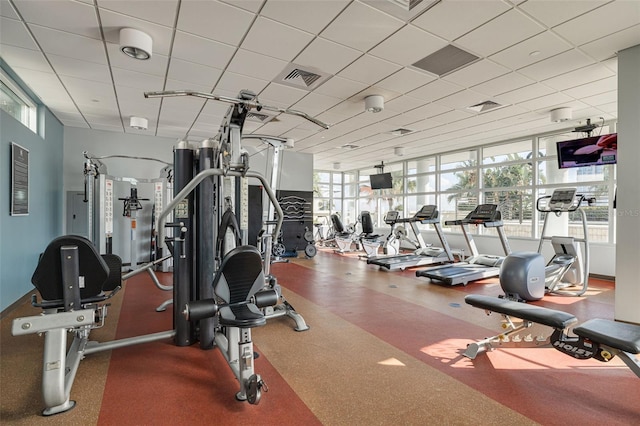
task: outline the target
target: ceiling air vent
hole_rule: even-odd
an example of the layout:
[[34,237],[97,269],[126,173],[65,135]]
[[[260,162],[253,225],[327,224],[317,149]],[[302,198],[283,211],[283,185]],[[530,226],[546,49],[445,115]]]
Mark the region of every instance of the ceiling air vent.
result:
[[248,120],[256,122],[265,123],[272,121],[276,121],[274,116],[273,116],[266,114],[251,111],[247,113],[246,118]]
[[421,70],[426,71],[439,76],[443,76],[470,64],[478,60],[478,57],[470,53],[451,45],[448,45],[443,48],[414,63],[413,66]]
[[316,88],[330,77],[331,75],[312,67],[305,67],[290,63],[272,82],[286,85],[310,91]]
[[486,101],[481,103],[467,107],[468,110],[479,113],[486,112],[486,111],[495,109],[502,106],[502,105],[492,101]]
[[397,136],[403,136],[414,132],[415,130],[403,128],[399,128],[388,132],[392,135]]

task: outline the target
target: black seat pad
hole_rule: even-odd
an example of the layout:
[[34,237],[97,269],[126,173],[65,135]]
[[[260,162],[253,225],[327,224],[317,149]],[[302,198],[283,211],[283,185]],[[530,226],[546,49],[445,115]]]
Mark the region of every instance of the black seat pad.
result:
[[250,328],[265,325],[266,323],[266,318],[254,304],[242,304],[240,305],[222,306],[219,312],[220,316],[219,321],[220,325],[225,326],[244,328]]
[[489,296],[481,295],[468,295],[464,298],[466,303],[479,308],[519,318],[541,324],[558,329],[563,329],[572,324],[577,322],[577,318],[571,314],[564,312],[546,308]]
[[602,319],[591,319],[582,324],[574,329],[576,335],[592,340],[594,342],[609,346],[626,352],[636,354],[640,353],[640,326]]

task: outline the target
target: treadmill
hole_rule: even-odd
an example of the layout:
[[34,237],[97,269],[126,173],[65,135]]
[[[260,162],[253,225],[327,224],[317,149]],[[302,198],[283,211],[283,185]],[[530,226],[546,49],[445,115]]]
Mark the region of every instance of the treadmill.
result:
[[[498,276],[500,271],[500,267],[505,257],[511,253],[509,244],[503,229],[503,223],[501,217],[501,213],[494,204],[483,204],[478,206],[463,219],[444,222],[448,225],[458,225],[462,227],[463,234],[471,253],[471,257],[462,262],[449,265],[438,266],[416,271],[416,276],[429,278],[433,281],[436,281],[451,285],[461,284],[466,285],[471,281]],[[467,230],[467,225],[482,225],[488,228],[496,228],[505,256],[479,254],[472,235]]]
[[[449,246],[445,238],[440,224],[439,213],[436,205],[425,205],[411,218],[397,219],[395,223],[408,223],[416,237],[418,242],[418,247],[413,253],[407,254],[401,254],[390,256],[378,256],[367,259],[367,263],[377,265],[383,270],[392,271],[421,266],[449,262],[453,262],[454,258]],[[443,247],[427,247],[416,223],[428,224],[432,224]]]

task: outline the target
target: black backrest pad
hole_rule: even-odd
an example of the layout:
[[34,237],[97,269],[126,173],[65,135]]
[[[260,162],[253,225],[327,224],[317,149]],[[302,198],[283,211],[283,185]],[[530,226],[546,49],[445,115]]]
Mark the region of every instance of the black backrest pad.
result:
[[105,262],[96,250],[92,242],[81,236],[68,235],[56,238],[48,245],[45,251],[41,256],[37,267],[32,277],[32,283],[38,290],[44,300],[58,300],[63,299],[60,248],[64,246],[78,246],[80,282],[80,294],[82,299],[96,296],[102,292],[103,285],[109,276],[109,268]]
[[103,291],[112,291],[122,284],[122,261],[120,257],[114,254],[102,254],[101,256],[107,265],[109,270],[109,275],[102,287]]
[[374,231],[373,225],[370,213],[367,211],[363,211],[361,214],[361,219],[362,229],[363,233],[368,234],[372,234]]
[[246,245],[237,247],[232,250],[225,256],[217,273],[214,279],[213,285],[216,295],[221,298],[227,303],[237,303],[245,301],[249,299],[258,291],[264,287],[265,282],[262,267],[262,261],[260,253],[255,247]]
[[336,232],[340,233],[344,232],[344,227],[342,222],[339,216],[335,214],[331,214],[331,220],[334,228]]

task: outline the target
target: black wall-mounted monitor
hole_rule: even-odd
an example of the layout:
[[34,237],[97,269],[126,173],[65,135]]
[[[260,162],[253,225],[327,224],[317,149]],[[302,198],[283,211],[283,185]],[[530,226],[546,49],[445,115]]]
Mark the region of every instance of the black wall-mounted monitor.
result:
[[393,185],[391,173],[379,173],[381,174],[370,175],[370,179],[371,189],[384,189],[393,188]]
[[573,140],[557,142],[558,167],[562,169],[564,168],[581,167],[595,165],[617,164],[617,133],[589,137]]

